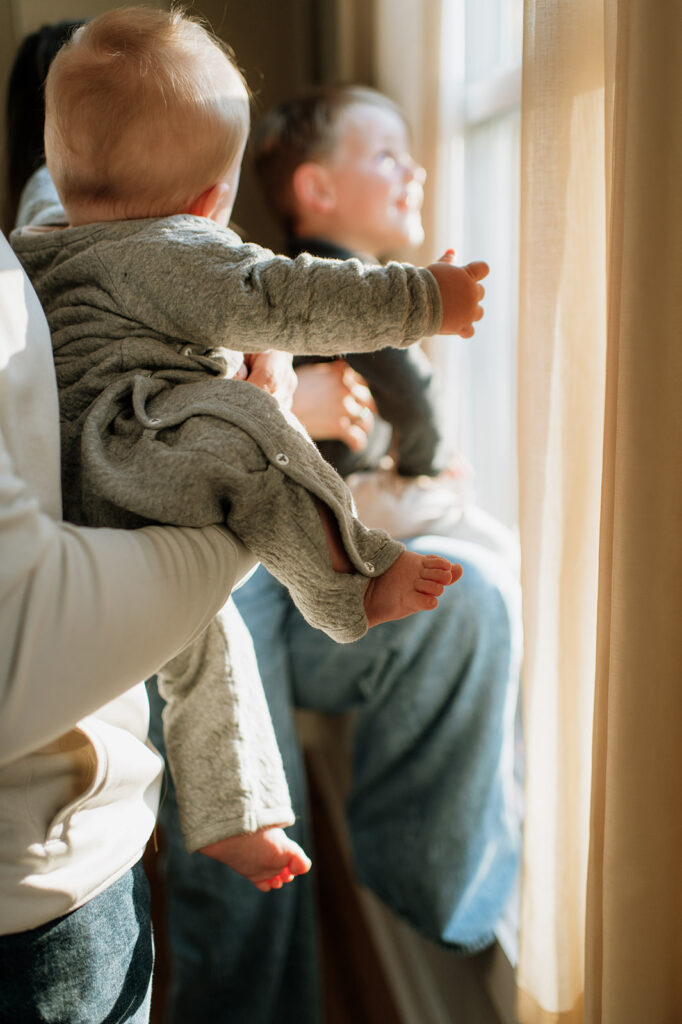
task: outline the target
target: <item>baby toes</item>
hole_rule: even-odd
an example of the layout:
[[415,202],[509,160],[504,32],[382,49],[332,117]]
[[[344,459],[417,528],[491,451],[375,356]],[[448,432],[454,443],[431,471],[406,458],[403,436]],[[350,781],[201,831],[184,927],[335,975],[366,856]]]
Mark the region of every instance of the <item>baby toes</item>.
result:
[[416,583],[415,588],[419,593],[432,595],[438,597],[443,593],[445,585],[449,582],[449,573],[447,581],[441,582],[435,580],[422,578]]
[[441,556],[435,555],[428,555],[423,557],[423,567],[426,569],[441,569],[449,571],[452,567],[452,563],[448,560]]
[[424,561],[421,575],[423,579],[438,582],[446,586],[456,581],[462,575],[462,569],[460,565],[451,563],[445,559],[435,556],[428,556]]

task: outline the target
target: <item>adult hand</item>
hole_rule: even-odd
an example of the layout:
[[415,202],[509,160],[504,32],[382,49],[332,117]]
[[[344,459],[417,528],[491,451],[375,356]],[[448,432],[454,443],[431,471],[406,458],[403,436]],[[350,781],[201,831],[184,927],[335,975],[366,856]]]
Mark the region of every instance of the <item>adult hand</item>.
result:
[[291,409],[293,396],[297,386],[298,379],[292,365],[292,354],[276,350],[266,350],[266,351],[244,355],[244,364],[238,376],[244,379],[274,396],[284,408]]
[[367,444],[367,435],[373,426],[373,414],[376,410],[371,394],[363,378],[348,366],[344,359],[335,361],[301,365],[297,368],[298,384],[293,403],[293,412],[306,428],[313,440],[342,440],[354,451],[362,450]]

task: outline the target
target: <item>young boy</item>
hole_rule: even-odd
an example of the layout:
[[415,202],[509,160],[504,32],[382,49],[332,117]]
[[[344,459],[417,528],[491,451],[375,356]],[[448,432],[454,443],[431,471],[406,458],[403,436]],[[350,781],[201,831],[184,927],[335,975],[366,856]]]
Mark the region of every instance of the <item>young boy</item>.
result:
[[[12,241],[40,296],[51,326],[61,403],[65,515],[77,522],[135,527],[154,520],[195,526],[224,521],[288,588],[306,619],[340,641],[352,641],[376,623],[434,607],[443,588],[458,578],[459,568],[440,558],[415,556],[381,531],[369,531],[355,519],[349,493],[296,423],[269,394],[242,381],[242,350],[319,352],[407,345],[436,330],[470,336],[481,311],[483,263],[457,269],[448,255],[427,270],[396,264],[383,268],[302,258],[295,262],[242,242],[227,229],[248,129],[248,96],[237,66],[202,27],[180,14],[139,8],[108,12],[80,29],[52,63],[46,86],[45,156],[69,226],[16,232]],[[213,838],[230,833],[211,827],[211,795],[195,784],[197,755],[214,754],[216,724],[190,696],[199,674],[213,685],[226,676],[237,693],[243,684],[230,667],[230,622],[201,641],[169,671],[195,725],[187,751],[184,724],[175,749],[174,775],[191,778],[203,800],[186,800],[186,845],[215,852]],[[265,888],[263,838],[242,806],[230,825],[240,841],[237,869]],[[258,761],[258,729],[242,749],[239,721],[232,723],[243,789],[237,802],[248,806],[254,774],[278,772]],[[278,884],[302,868],[298,848],[282,855]],[[272,840],[282,851],[282,834]]]
[[[284,252],[293,257],[303,252],[335,259],[359,258],[374,264],[395,250],[420,244],[424,237],[421,216],[425,171],[410,154],[410,142],[404,117],[394,102],[375,90],[359,85],[332,84],[313,89],[279,104],[263,116],[254,129],[250,143],[252,161],[265,200],[285,234]],[[375,465],[395,434],[397,471],[404,476],[433,475],[446,469],[450,455],[438,423],[436,386],[426,356],[418,347],[386,349],[379,353],[348,353],[346,362],[366,379],[380,416],[360,450],[339,443],[323,442],[323,452],[343,476]],[[295,364],[307,364],[313,357],[301,357]]]
[[[331,84],[306,91],[276,106],[261,118],[250,139],[251,158],[266,202],[285,234],[285,252],[293,258],[302,252],[339,259],[355,257],[374,264],[397,250],[420,245],[424,238],[421,213],[425,172],[410,153],[409,130],[399,106],[380,92],[360,85]],[[336,434],[317,443],[321,452],[348,482],[363,522],[386,529],[397,538],[428,533],[475,541],[503,556],[515,568],[518,562],[517,544],[511,532],[471,502],[469,474],[454,459],[443,428],[442,402],[429,361],[420,348],[345,354],[344,361],[365,380],[379,416],[343,423],[344,437],[338,437],[339,423],[329,421],[321,427]],[[328,399],[341,393],[342,364],[325,362],[313,356],[295,359],[300,381],[293,405],[305,419],[323,387]],[[344,376],[353,388],[353,374]],[[390,454],[393,467],[383,465]]]

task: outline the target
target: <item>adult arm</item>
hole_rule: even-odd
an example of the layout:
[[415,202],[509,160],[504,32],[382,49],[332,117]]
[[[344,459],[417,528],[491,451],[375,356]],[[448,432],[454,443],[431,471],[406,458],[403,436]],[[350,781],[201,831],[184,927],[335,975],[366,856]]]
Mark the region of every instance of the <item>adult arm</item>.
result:
[[[445,440],[440,398],[432,367],[424,352],[418,346],[407,349],[387,349],[372,353],[353,353],[331,363],[311,363],[302,359],[296,366],[300,382],[294,400],[294,410],[316,441],[323,456],[345,477],[356,471],[375,469],[384,454],[392,453],[399,474],[404,476],[437,475],[447,468],[451,459],[450,447]],[[340,411],[351,396],[342,373],[333,370],[347,365],[362,377],[370,390],[379,417],[373,423],[370,417],[353,425],[356,430],[362,425],[367,427],[367,436],[363,445],[348,445],[343,417],[338,414],[333,425],[329,422],[335,409]],[[317,390],[323,375],[325,383],[325,408],[318,408]],[[321,417],[324,417],[324,431],[319,430]]]
[[195,638],[225,601],[230,588],[253,565],[253,558],[225,531],[215,526],[203,530],[150,528],[138,531],[88,530],[56,522],[43,513],[15,471],[0,432],[0,761],[6,762],[39,747],[67,731],[74,723],[137,683]]

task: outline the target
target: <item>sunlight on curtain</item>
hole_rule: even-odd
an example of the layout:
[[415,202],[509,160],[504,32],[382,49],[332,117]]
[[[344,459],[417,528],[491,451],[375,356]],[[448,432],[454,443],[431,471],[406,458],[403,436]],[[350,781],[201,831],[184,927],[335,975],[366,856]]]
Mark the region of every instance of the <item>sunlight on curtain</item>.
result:
[[595,649],[605,344],[605,246],[603,41],[600,4],[585,0],[559,5],[541,0],[526,2],[522,101],[521,234],[519,337],[519,476],[525,634],[524,711],[526,741],[526,795],[519,975],[519,1018],[526,1024],[582,1020],[585,895],[588,841],[592,710]]
[[[670,1024],[682,1020],[680,957],[682,810],[677,793],[682,767],[679,731],[682,682],[682,303],[679,279],[682,268],[682,147],[679,130],[682,101],[682,10],[679,4],[626,0],[574,0],[571,4],[526,0],[524,53],[519,398],[521,524],[526,635],[525,706],[527,749],[526,821],[518,1008],[521,1024],[586,1021],[590,1024]],[[595,665],[594,760],[590,751]],[[589,843],[589,897],[585,924]]]

